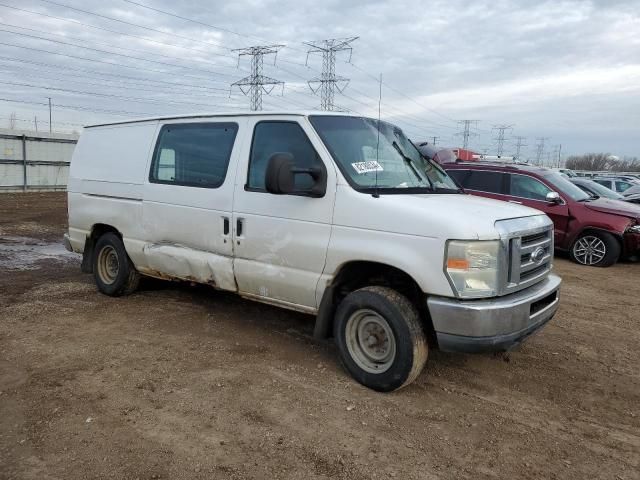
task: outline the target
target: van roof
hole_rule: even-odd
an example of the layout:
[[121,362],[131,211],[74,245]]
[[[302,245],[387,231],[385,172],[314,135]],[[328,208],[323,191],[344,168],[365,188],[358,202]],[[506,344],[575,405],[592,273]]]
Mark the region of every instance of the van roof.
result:
[[296,111],[248,111],[232,112],[198,113],[171,115],[150,117],[89,125],[83,128],[90,128],[115,125],[165,120],[191,119],[198,118],[204,118],[250,116],[276,116],[280,115],[295,116],[324,115],[360,117],[362,116],[345,112],[319,111],[313,110],[300,110]]

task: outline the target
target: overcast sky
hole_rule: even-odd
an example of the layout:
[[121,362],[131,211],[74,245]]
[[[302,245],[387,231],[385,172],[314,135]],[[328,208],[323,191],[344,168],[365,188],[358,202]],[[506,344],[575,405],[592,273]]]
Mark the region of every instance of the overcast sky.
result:
[[535,156],[537,139],[545,136],[545,157],[562,143],[562,154],[604,151],[619,155],[640,156],[640,0],[618,1],[414,1],[326,0],[322,2],[294,0],[211,1],[127,0],[0,0],[0,126],[7,127],[14,111],[16,128],[33,128],[36,115],[41,129],[48,128],[47,96],[53,98],[53,129],[72,130],[83,124],[160,114],[247,109],[250,101],[235,87],[229,97],[230,84],[249,74],[249,58],[241,57],[239,69],[235,49],[255,45],[284,44],[273,66],[273,56],[265,58],[264,74],[286,83],[264,98],[264,109],[317,109],[321,99],[310,91],[305,81],[320,74],[321,56],[311,54],[307,68],[305,41],[356,36],[351,63],[348,52],[337,53],[336,73],[352,80],[335,101],[341,108],[376,116],[379,86],[375,79],[382,73],[382,117],[398,123],[415,141],[438,135],[438,143],[454,147],[461,144],[459,119],[478,120],[469,144],[475,150],[496,153],[495,124],[514,125],[507,131],[505,153],[513,153],[516,135],[526,137],[523,155]]

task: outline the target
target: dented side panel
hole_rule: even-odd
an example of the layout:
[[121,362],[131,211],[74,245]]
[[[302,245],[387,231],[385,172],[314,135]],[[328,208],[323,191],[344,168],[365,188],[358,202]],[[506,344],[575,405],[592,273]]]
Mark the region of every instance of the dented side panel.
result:
[[146,244],[143,248],[147,263],[145,268],[140,269],[142,273],[161,278],[186,280],[201,283],[209,284],[218,288],[232,291],[236,290],[233,272],[233,258],[172,244]]

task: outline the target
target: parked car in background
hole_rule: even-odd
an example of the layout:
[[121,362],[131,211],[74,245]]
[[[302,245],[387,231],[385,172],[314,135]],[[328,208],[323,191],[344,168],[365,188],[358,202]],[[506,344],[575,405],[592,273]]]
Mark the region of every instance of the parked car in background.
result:
[[567,176],[568,177],[577,177],[577,175],[573,170],[565,168],[553,168],[552,170],[556,171]]
[[555,228],[555,248],[568,251],[572,260],[583,265],[606,267],[614,264],[621,258],[632,257],[640,252],[640,207],[635,205],[605,198],[596,198],[586,193],[560,173],[544,168],[514,164],[471,162],[454,162],[442,165],[447,171],[468,193],[529,206],[543,211],[553,220]]
[[593,178],[593,182],[594,181],[606,187],[615,192],[622,194],[627,190],[635,186],[640,187],[640,181],[632,177],[607,176],[607,177],[602,176],[598,176]]
[[627,193],[630,191],[640,187],[639,186],[635,186],[625,191],[625,195],[622,195],[609,189],[601,184],[585,178],[571,178],[571,181],[584,191],[592,195],[609,199],[623,201],[640,204],[640,191],[637,193]]
[[636,184],[631,187],[625,190],[622,194],[624,197],[628,197],[640,195],[640,184]]

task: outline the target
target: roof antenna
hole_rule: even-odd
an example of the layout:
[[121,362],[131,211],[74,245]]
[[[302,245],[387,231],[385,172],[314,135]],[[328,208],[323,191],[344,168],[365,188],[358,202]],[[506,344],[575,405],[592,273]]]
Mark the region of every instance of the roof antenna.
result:
[[382,72],[379,78],[379,94],[378,111],[377,134],[376,160],[377,164],[375,168],[375,184],[374,193],[371,195],[375,198],[379,198],[378,183],[377,178],[378,174],[379,156],[379,148],[380,132],[381,110],[382,83]]

